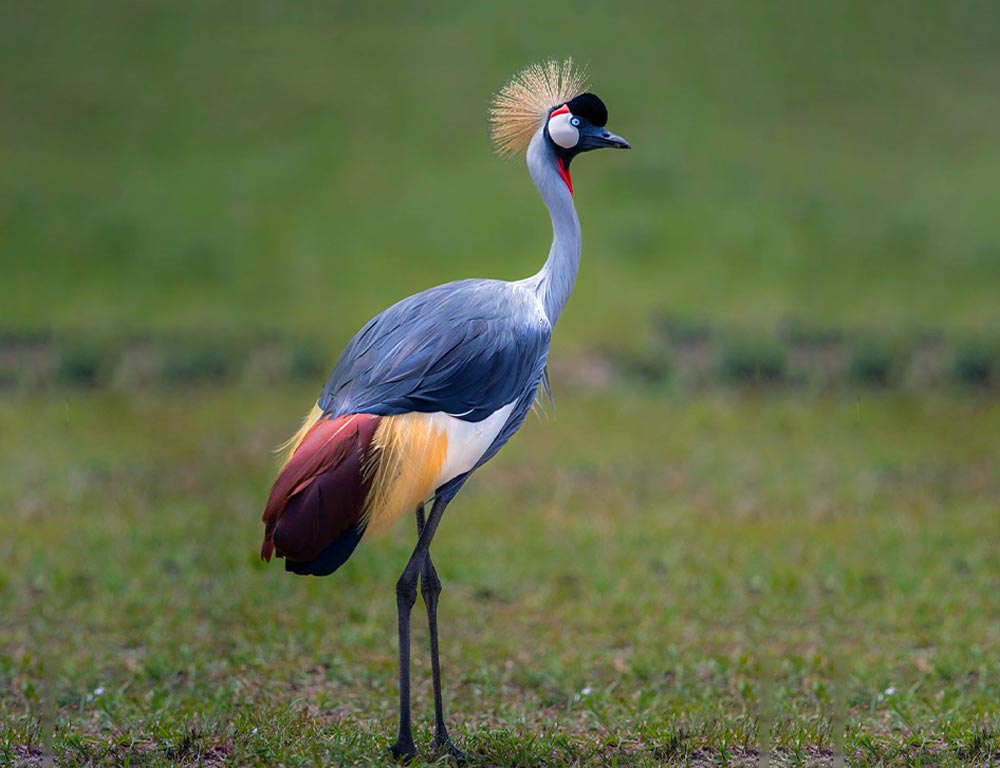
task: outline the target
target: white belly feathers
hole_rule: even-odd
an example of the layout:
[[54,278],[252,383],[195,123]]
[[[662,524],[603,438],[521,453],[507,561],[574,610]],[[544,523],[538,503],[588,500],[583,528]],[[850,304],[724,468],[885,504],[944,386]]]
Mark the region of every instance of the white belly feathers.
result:
[[436,476],[433,487],[437,488],[458,476],[471,470],[493,442],[506,422],[515,404],[511,402],[480,422],[469,422],[455,416],[441,412],[429,415],[434,427],[447,435],[447,452],[443,463]]

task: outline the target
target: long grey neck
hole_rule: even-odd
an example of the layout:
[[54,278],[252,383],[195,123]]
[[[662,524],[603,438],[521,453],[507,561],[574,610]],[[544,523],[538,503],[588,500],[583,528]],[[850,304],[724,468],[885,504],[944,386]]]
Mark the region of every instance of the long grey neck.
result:
[[547,260],[539,272],[522,283],[534,289],[541,300],[551,325],[555,325],[573,289],[579,266],[581,250],[581,234],[580,225],[573,202],[573,197],[558,171],[556,155],[540,129],[531,140],[527,152],[527,162],[530,173],[549,211],[553,228],[553,240]]

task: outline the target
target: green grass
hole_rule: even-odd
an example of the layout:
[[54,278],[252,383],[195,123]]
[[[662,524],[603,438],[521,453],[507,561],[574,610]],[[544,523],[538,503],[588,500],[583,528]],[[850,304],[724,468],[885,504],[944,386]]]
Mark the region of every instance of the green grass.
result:
[[374,312],[419,288],[464,276],[522,277],[538,269],[548,248],[548,221],[522,165],[491,159],[484,117],[489,96],[518,67],[545,56],[572,54],[590,65],[595,88],[611,105],[611,126],[634,141],[633,152],[587,156],[574,169],[585,238],[584,271],[560,332],[563,345],[643,344],[647,317],[653,309],[764,329],[789,316],[809,322],[891,330],[945,327],[967,331],[999,326],[1000,231],[995,214],[1000,158],[994,127],[1000,122],[1000,12],[992,2],[906,5],[762,3],[637,2],[611,13],[605,5],[510,3],[489,7],[448,2],[409,12],[389,6],[282,8],[265,3],[110,3],[97,15],[70,3],[22,4],[6,14],[0,37],[0,229],[3,239],[0,297],[4,325],[82,328],[279,328],[307,334],[337,348]]
[[[446,514],[433,551],[445,586],[441,622],[447,709],[454,735],[481,765],[741,765],[753,759],[763,717],[778,764],[808,765],[843,745],[855,766],[988,764],[1000,754],[999,565],[994,517],[1000,501],[997,444],[1000,409],[992,399],[869,394],[860,399],[809,395],[762,398],[721,393],[684,399],[645,391],[562,396],[552,423],[531,422],[506,451],[471,481]],[[64,765],[387,764],[397,695],[393,584],[415,538],[410,520],[361,550],[332,578],[303,580],[257,560],[259,510],[273,474],[270,447],[283,438],[312,392],[207,389],[129,396],[99,392],[0,400],[0,503],[6,523],[0,547],[2,755],[39,747],[39,715],[55,705],[55,747]],[[415,613],[415,693],[421,758],[428,758],[430,703],[425,630],[420,610]]]

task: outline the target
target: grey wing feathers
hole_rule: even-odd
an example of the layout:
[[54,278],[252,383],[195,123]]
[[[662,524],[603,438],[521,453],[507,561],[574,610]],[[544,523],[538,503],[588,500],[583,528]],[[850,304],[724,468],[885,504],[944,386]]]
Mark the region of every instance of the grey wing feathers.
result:
[[535,391],[543,374],[552,329],[536,300],[523,289],[495,280],[466,280],[439,286],[402,300],[371,320],[345,348],[318,401],[321,409],[336,416],[348,413],[396,414],[413,411],[451,413],[469,421],[480,421],[502,407]]

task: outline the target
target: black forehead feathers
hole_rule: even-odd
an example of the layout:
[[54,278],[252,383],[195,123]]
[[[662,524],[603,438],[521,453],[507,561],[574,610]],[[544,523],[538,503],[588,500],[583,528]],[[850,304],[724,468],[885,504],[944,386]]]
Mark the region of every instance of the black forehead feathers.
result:
[[587,92],[577,96],[568,102],[567,105],[573,114],[584,118],[597,127],[603,127],[607,124],[608,114],[607,108],[601,99],[597,95]]

